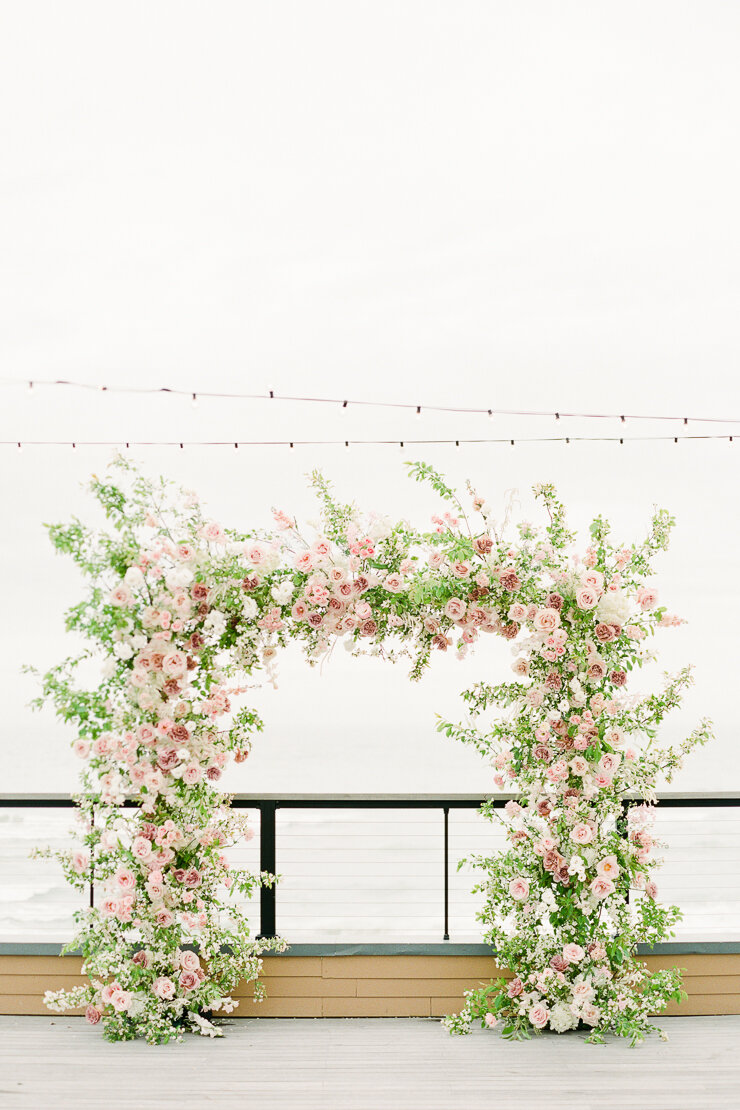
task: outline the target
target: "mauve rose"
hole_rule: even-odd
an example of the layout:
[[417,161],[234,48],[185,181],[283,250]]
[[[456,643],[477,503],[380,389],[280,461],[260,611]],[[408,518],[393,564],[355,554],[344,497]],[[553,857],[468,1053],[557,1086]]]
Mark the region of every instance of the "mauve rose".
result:
[[170,734],[172,740],[179,743],[186,743],[190,737],[189,729],[183,724],[178,724],[171,729]]
[[537,803],[536,809],[539,816],[547,817],[551,813],[552,805],[548,799],[543,799]]
[[222,775],[222,770],[216,766],[211,766],[206,769],[205,776],[209,782],[215,782],[219,780]]
[[193,888],[198,887],[202,882],[202,878],[200,872],[194,868],[190,868],[185,875],[184,883],[186,887]]
[[553,872],[559,868],[563,857],[554,849],[545,853],[543,860],[544,869],[550,872]]
[[149,959],[147,951],[143,949],[138,950],[132,958],[132,963],[145,969],[149,966]]
[[611,682],[616,686],[620,687],[626,684],[627,677],[626,672],[622,670],[615,670],[611,672],[610,677]]
[[155,913],[154,918],[156,924],[161,927],[168,927],[172,925],[174,921],[174,916],[167,908],[162,908]]
[[449,641],[443,634],[439,633],[434,636],[433,643],[436,648],[443,651],[446,651],[449,645]]
[[604,677],[605,671],[605,667],[603,663],[599,661],[597,661],[590,664],[587,671],[588,678],[592,680],[598,680]]
[[507,591],[512,592],[519,588],[521,582],[514,568],[505,568],[501,573],[499,579],[502,587]]
[[167,771],[173,769],[180,761],[176,749],[168,749],[160,753],[157,760],[157,764],[161,771]]
[[210,591],[206,585],[202,583],[196,583],[192,586],[191,595],[193,599],[200,602],[207,599]]
[[615,634],[613,626],[605,623],[598,623],[595,628],[594,634],[597,640],[601,643],[605,643],[610,642],[615,639]]
[[455,621],[461,620],[465,613],[466,609],[466,604],[462,599],[456,598],[450,598],[447,603],[444,610],[445,614],[450,620]]
[[559,972],[565,972],[571,964],[563,955],[557,954],[550,959],[550,967]]
[[183,868],[178,868],[173,870],[173,875],[176,881],[181,883],[185,881],[186,870]]
[[513,639],[519,634],[519,625],[512,622],[501,626],[500,633],[505,639]]
[[559,612],[562,608],[563,604],[563,600],[562,596],[556,593],[550,593],[546,600],[546,606]]
[[361,593],[368,589],[369,585],[369,581],[367,577],[363,575],[359,575],[355,580],[353,584],[354,591],[357,593]]
[[518,977],[514,977],[509,983],[507,987],[507,993],[510,998],[514,998],[519,996],[523,993],[524,987],[522,980]]
[[545,685],[548,689],[557,690],[561,689],[562,685],[562,680],[560,675],[556,672],[551,672],[546,676]]
[[487,554],[492,550],[493,542],[491,538],[487,536],[480,537],[477,537],[474,541],[474,548],[478,554]]
[[86,1007],[85,1016],[87,1022],[92,1025],[99,1023],[102,1017],[102,1010],[91,1004]]
[[550,748],[543,744],[537,744],[533,750],[533,754],[535,758],[548,761],[551,759],[552,754]]
[[377,623],[372,619],[367,619],[361,624],[360,628],[361,636],[370,637],[375,635],[377,631]]
[[320,627],[323,619],[322,614],[317,611],[313,611],[308,614],[307,618],[307,622],[313,627]]

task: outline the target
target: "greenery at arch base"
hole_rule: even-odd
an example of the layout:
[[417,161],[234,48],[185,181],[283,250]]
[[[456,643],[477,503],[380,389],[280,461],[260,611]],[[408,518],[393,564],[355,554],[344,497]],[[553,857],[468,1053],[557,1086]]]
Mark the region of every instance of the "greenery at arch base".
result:
[[[660,903],[652,875],[658,846],[650,831],[657,778],[673,774],[689,751],[711,737],[705,720],[679,746],[660,746],[657,726],[691,681],[690,667],[668,677],[662,690],[643,697],[628,692],[630,674],[654,656],[647,646],[656,629],[676,624],[649,583],[654,556],[667,548],[673,518],[657,510],[642,543],[614,544],[607,521],[598,516],[579,555],[553,486],[535,487],[544,523],[494,521],[490,504],[469,485],[465,503],[429,465],[407,464],[414,479],[431,483],[442,504],[427,531],[340,503],[320,473],[310,476],[322,510],[320,526],[308,533],[286,511],[274,511],[274,527],[241,532],[208,519],[195,494],[147,477],[118,457],[108,478],[93,477],[89,487],[105,513],[103,527],[88,527],[79,520],[47,527],[55,548],[75,561],[86,581],[86,595],[66,613],[67,629],[84,638],[85,648],[41,676],[42,696],[76,731],[72,746],[83,766],[78,800],[79,847],[59,855],[68,881],[82,890],[95,882],[95,906],[77,912],[78,933],[67,947],[82,950],[88,984],[45,995],[52,1010],[86,1007],[87,1019],[113,1040],[144,1036],[153,1043],[181,1037],[184,1028],[213,1036],[221,1032],[210,1015],[234,1010],[230,990],[241,980],[258,982],[262,954],[285,948],[283,940],[252,938],[238,901],[275,878],[230,868],[224,850],[250,833],[217,784],[229,759],[244,760],[262,723],[243,698],[256,674],[274,682],[276,655],[290,640],[301,641],[310,664],[322,658],[340,638],[352,652],[411,659],[411,678],[417,678],[439,650],[463,656],[489,633],[511,641],[513,675],[501,683],[480,682],[464,692],[466,723],[439,722],[440,731],[476,748],[492,767],[492,787],[517,793],[500,817],[486,804],[485,816],[504,822],[509,848],[498,856],[470,860],[481,872],[484,937],[513,976],[468,992],[463,1012],[444,1019],[452,1032],[466,1032],[476,1020],[509,1036],[586,1026],[595,1040],[610,1032],[639,1041],[653,1027],[650,1016],[682,993],[678,970],[648,971],[635,949],[670,936],[680,911]],[[81,678],[97,660],[103,677],[92,687]],[[639,806],[624,805],[627,793],[646,800]]]

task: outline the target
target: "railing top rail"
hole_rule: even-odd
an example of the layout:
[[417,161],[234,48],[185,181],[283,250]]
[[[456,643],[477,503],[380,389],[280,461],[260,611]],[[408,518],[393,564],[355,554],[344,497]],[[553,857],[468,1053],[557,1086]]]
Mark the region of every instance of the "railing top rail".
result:
[[[231,795],[235,802],[257,804],[264,802],[272,802],[282,805],[307,805],[328,803],[339,806],[344,803],[350,806],[360,806],[365,803],[377,805],[387,804],[389,808],[403,803],[434,805],[479,804],[484,800],[506,801],[519,796],[514,793],[497,792],[463,793],[323,793],[265,792],[241,793]],[[671,802],[730,804],[740,802],[740,791],[660,791],[657,800]],[[73,802],[73,795],[61,792],[8,792],[0,794],[0,805],[38,805]],[[639,795],[626,795],[627,799],[635,798]]]

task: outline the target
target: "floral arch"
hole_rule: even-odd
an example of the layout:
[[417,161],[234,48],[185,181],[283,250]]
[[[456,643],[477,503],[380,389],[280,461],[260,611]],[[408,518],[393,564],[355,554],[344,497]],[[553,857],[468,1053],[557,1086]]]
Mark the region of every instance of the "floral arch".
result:
[[[45,996],[51,1009],[85,1008],[110,1039],[170,1040],[186,1028],[216,1036],[210,1014],[234,1009],[229,993],[241,979],[257,982],[263,953],[285,948],[282,939],[254,939],[234,899],[275,878],[231,869],[222,849],[250,833],[217,785],[228,759],[244,760],[262,723],[254,710],[237,704],[246,691],[245,679],[261,669],[273,681],[275,653],[290,640],[298,640],[313,663],[341,637],[356,651],[411,656],[411,679],[419,676],[437,650],[465,654],[483,635],[498,634],[512,642],[514,678],[494,686],[481,682],[463,692],[468,723],[439,722],[438,730],[479,750],[494,766],[493,784],[519,793],[500,818],[485,804],[486,817],[504,821],[510,847],[494,859],[472,858],[482,875],[484,937],[515,978],[468,992],[464,1012],[444,1020],[453,1032],[465,1032],[476,1019],[511,1036],[587,1025],[597,1040],[608,1030],[636,1041],[653,1028],[648,1017],[681,992],[678,970],[649,973],[636,956],[636,944],[668,937],[680,911],[657,902],[650,825],[658,775],[669,777],[689,751],[712,735],[706,720],[677,748],[657,745],[657,727],[691,681],[690,667],[669,678],[663,691],[641,698],[627,693],[628,675],[651,657],[644,644],[656,629],[677,624],[648,583],[655,554],[667,548],[672,518],[656,510],[644,541],[627,546],[612,543],[607,521],[595,518],[588,546],[580,557],[552,485],[534,488],[545,513],[544,526],[495,524],[487,502],[469,486],[470,512],[438,473],[424,463],[407,464],[413,478],[430,483],[445,504],[429,531],[364,516],[337,499],[319,472],[310,477],[321,506],[322,532],[308,537],[284,511],[275,512],[275,530],[241,533],[205,519],[197,497],[162,479],[151,481],[120,457],[112,465],[122,476],[91,480],[90,489],[104,510],[108,527],[91,529],[78,520],[48,527],[53,545],[73,558],[87,579],[87,595],[66,613],[67,628],[85,637],[90,646],[44,674],[37,707],[48,700],[77,733],[72,747],[83,763],[78,804],[80,848],[59,855],[68,881],[80,888],[96,883],[96,905],[76,913],[78,932],[68,947],[82,951],[89,984]],[[90,690],[77,680],[81,663],[103,656],[103,680]],[[628,807],[628,793],[645,801]]]

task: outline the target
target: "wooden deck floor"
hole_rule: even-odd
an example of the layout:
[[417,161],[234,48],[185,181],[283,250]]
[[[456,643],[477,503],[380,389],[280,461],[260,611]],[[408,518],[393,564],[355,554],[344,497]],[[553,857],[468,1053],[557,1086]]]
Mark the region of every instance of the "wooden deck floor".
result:
[[226,1038],[214,1041],[191,1037],[184,1043],[153,1048],[139,1042],[112,1046],[79,1018],[0,1017],[0,1106],[22,1110],[99,1110],[219,1107],[265,1110],[487,1110],[565,1110],[737,1110],[740,1106],[740,1017],[664,1018],[668,1042],[654,1039],[634,1049],[618,1041],[590,1047],[579,1034],[549,1035],[513,1045],[481,1030],[466,1038],[451,1038],[438,1022],[422,1019],[243,1019],[230,1025]]

